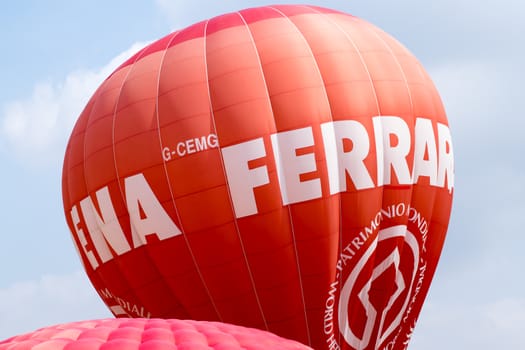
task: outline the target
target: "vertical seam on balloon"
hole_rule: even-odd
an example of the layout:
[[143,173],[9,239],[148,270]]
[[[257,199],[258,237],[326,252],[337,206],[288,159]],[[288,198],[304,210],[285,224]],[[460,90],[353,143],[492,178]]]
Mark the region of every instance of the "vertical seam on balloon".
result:
[[[226,175],[226,171],[222,154],[220,142],[219,141],[218,148],[220,156],[221,164],[228,194],[230,200],[229,201],[233,216],[233,221],[240,244],[243,255],[249,274],[252,287],[260,313],[267,331],[269,328],[263,310],[259,295],[258,295],[254,277],[251,269],[242,238],[233,206],[232,198],[228,184],[228,179]],[[204,31],[204,57],[206,80],[209,103],[209,111],[215,132],[218,134],[212,103],[210,85],[207,61],[208,60],[207,53],[207,32],[209,20],[206,23]]]
[[122,81],[121,85],[119,89],[118,95],[115,100],[115,104],[113,112],[112,121],[112,141],[113,161],[117,182],[122,199],[125,204],[126,200],[120,181],[116,158],[115,135],[115,131],[116,119],[118,110],[118,106],[122,93],[125,84],[132,70],[136,63],[142,56],[147,47],[145,47],[138,53],[134,62],[130,66],[125,76]]
[[[115,136],[115,130],[116,118],[118,111],[118,104],[125,84],[136,64],[143,56],[142,56],[149,46],[147,46],[141,50],[133,63],[130,67],[121,85],[118,96],[116,100],[113,116],[112,130],[112,134],[113,156],[116,175],[118,182],[119,189],[123,202],[127,204],[126,198],[120,182],[120,178],[118,170],[116,157]],[[143,300],[139,298],[133,289],[130,289],[137,301],[144,305]],[[161,273],[159,268],[153,263],[152,265],[158,273],[158,275],[162,277],[162,273]],[[143,254],[151,261],[152,261],[151,257],[147,253]],[[120,263],[117,258],[116,262],[120,269]],[[130,220],[130,226],[134,226],[135,224]],[[161,279],[162,282],[167,285],[169,290],[169,285]],[[128,211],[128,217],[129,215],[129,209]]]
[[[115,104],[112,117],[112,140],[111,144],[113,152],[113,163],[115,167],[115,171],[117,176],[117,181],[118,179],[118,174],[116,166],[115,154],[114,135],[114,122],[116,115],[116,111],[118,103],[119,98],[126,79],[127,78],[123,78],[119,91],[119,95],[115,98],[114,102]],[[86,187],[86,193],[89,197],[87,179],[85,175],[86,173],[86,139],[84,136],[84,158],[83,162],[84,176],[84,183]],[[87,131],[88,125],[92,115],[91,112],[86,123],[86,133]],[[135,294],[133,290],[130,287],[128,290],[131,294]],[[119,270],[121,269],[120,265],[117,260],[116,263],[118,266]],[[118,181],[119,184],[119,188],[121,192],[122,197],[122,191],[120,188],[120,181]],[[128,316],[132,316],[125,310],[124,310]],[[144,47],[141,51],[145,51]],[[126,76],[129,74],[129,69]],[[126,277],[122,276],[123,280]],[[99,266],[97,269],[101,267]]]
[[[411,113],[413,120],[413,125],[414,125],[417,117],[414,113],[414,106],[413,101],[408,82],[406,75],[398,59],[395,55],[392,49],[384,39],[379,35],[377,31],[372,28],[368,28],[383,44],[387,49],[390,54],[394,60],[400,71],[403,78],[409,99],[410,103]],[[413,179],[412,177],[413,171],[412,169],[411,180],[412,184],[411,189],[411,195],[413,192]],[[414,166],[414,164],[411,165]]]
[[[406,75],[398,59],[395,55],[392,49],[385,40],[381,37],[377,31],[372,28],[368,29],[377,37],[380,42],[382,42],[391,55],[399,69],[402,75],[410,102],[411,113],[413,120],[413,126],[415,123],[416,117],[414,113],[414,106],[412,97],[408,83]],[[410,201],[409,205],[413,202],[414,190],[413,176],[415,164],[415,158],[412,163],[411,185],[410,188]],[[405,245],[404,240],[400,248],[398,248],[400,256],[402,257]],[[408,231],[408,215],[404,224]],[[400,333],[403,325],[399,325],[398,334]],[[406,236],[406,232],[405,230],[404,236]],[[411,293],[410,289],[407,293]],[[403,312],[407,312],[406,308]],[[377,338],[379,339],[380,334]]]
[[[175,210],[178,220],[181,225],[180,229],[184,238],[187,248],[194,264],[200,279],[204,287],[212,305],[220,321],[222,322],[222,318],[212,298],[211,294],[200,269],[197,263],[197,260],[190,245],[188,238],[186,235],[179,212],[177,208],[169,175],[167,168],[167,163],[163,156],[162,158],[164,171],[169,190],[173,206]],[[162,152],[163,145],[161,133],[159,106],[159,98],[161,74],[165,58],[167,51],[170,47],[170,45],[180,32],[181,31],[175,33],[168,43],[160,61],[157,80],[157,92],[155,96],[156,99],[155,104],[155,109],[160,150]],[[182,303],[179,303],[183,309],[186,309]],[[175,291],[168,285],[169,289]],[[190,312],[186,313],[191,317]]]
[[[112,120],[112,141],[113,161],[116,177],[117,183],[121,197],[122,201],[126,204],[126,199],[124,194],[120,180],[117,164],[116,157],[115,132],[116,119],[117,115],[118,106],[120,99],[121,95],[127,80],[133,68],[136,63],[142,56],[142,55],[146,50],[147,46],[142,49],[138,53],[135,60],[128,70],[125,77],[123,79],[121,85],[119,89],[118,95],[115,100],[115,103]],[[135,297],[138,301],[138,297],[133,289],[129,287],[129,290]],[[115,261],[119,268],[120,271],[121,269],[120,263],[117,258]],[[126,311],[126,312],[131,318],[131,315]],[[123,273],[121,276],[125,278]],[[130,221],[130,225],[132,225],[131,220]],[[130,285],[129,282],[128,280],[128,285]]]
[[[391,53],[399,68],[403,77],[409,98],[411,106],[411,112],[414,119],[414,124],[417,117],[414,112],[414,106],[412,96],[405,73],[399,61],[393,52],[390,46],[376,31],[373,31],[376,36],[381,40]],[[437,193],[434,187],[433,188],[432,198],[433,196],[432,205],[432,209],[430,210],[429,219],[428,217],[429,230],[430,232],[430,227],[431,221],[435,207],[436,207]],[[417,185],[413,183],[414,179],[411,178],[412,183],[411,190],[411,199],[410,204],[413,200],[414,190],[414,186]],[[413,176],[415,165],[415,160],[414,158],[412,172],[412,176]],[[407,226],[408,224],[408,217],[407,219]]]
[[[270,109],[273,115],[273,108],[270,95],[268,89],[268,87],[266,83],[266,79],[262,65],[262,61],[259,54],[258,50],[257,45],[254,39],[251,31],[245,19],[239,11],[238,13],[247,29],[250,35],[250,39],[252,44],[259,64],[258,64],[262,80],[264,81],[265,90],[267,95],[267,99]],[[293,225],[293,221],[291,215],[291,211],[289,206],[287,206],[288,216],[292,233],[292,238],[294,242],[294,247],[295,259],[296,261],[300,287],[303,306],[303,310],[305,310],[304,295],[303,286],[300,268],[298,260],[295,235]],[[307,333],[307,337],[310,344],[310,339],[309,330],[306,315],[305,316],[306,327]],[[275,122],[275,118],[272,119],[274,128],[277,132],[277,127]]]
[[[334,123],[332,108],[326,87],[324,77],[319,66],[317,59],[308,41],[297,25],[293,22],[291,18],[287,16],[281,11],[274,7],[269,7],[281,14],[293,27],[299,35],[304,41],[306,47],[310,54],[316,70],[322,83],[322,87],[324,91],[324,95],[330,112],[330,120]],[[338,245],[342,252],[342,243],[341,239],[342,233],[341,215],[342,201],[341,194],[339,193],[337,194],[339,205],[339,226],[338,230],[339,234]],[[303,292],[303,303],[305,306],[305,318],[307,326],[307,329],[309,344],[312,344],[311,339],[309,327],[308,318],[306,310],[306,301]],[[301,7],[305,8],[315,13],[319,13],[319,11],[314,9],[309,6],[302,5]],[[299,265],[299,254],[296,248],[296,256],[297,262]],[[290,214],[291,217],[291,211]]]
[[[339,208],[338,215],[339,219],[338,226],[338,230],[339,234],[338,239],[338,243],[339,251],[342,252],[343,250],[343,243],[342,239],[343,235],[343,223],[342,210],[343,206],[342,201],[342,194],[338,192],[337,196],[338,196]],[[301,7],[306,8],[314,13],[314,14],[323,15],[318,9],[315,9],[310,6],[305,5],[301,5]],[[325,86],[324,86],[330,108],[331,115],[330,116],[333,122],[334,120],[332,111],[332,107],[328,97],[328,93]],[[342,275],[343,274],[339,273],[339,278],[335,277],[339,280],[339,283],[342,287]],[[327,18],[327,16],[322,16],[326,20],[333,25],[334,23]],[[338,343],[341,344],[341,336],[338,331]],[[324,83],[324,78],[323,78],[319,67],[318,67],[321,77]],[[341,29],[337,27],[337,29],[341,31]],[[334,269],[335,271],[335,266]]]
[[[379,101],[373,80],[365,60],[361,52],[354,41],[348,33],[336,22],[330,17],[331,13],[324,13],[317,10],[313,8],[311,9],[327,19],[331,23],[346,37],[354,49],[358,56],[364,68],[369,79],[370,84],[374,94],[374,98],[379,116],[381,115],[381,109],[380,111]],[[357,21],[364,22],[364,21],[356,17],[352,17]],[[341,14],[336,14],[339,15]]]
[[[95,96],[99,96],[101,88],[99,87],[95,92],[93,96],[93,105],[87,117],[86,124],[83,134],[83,154],[82,165],[84,181],[83,181],[85,189],[86,195],[89,196],[88,190],[88,186],[85,174],[86,174],[86,138],[85,136],[88,128],[89,122],[93,113],[94,105],[95,107],[96,101]],[[74,245],[78,252],[82,263],[87,273],[86,266],[90,266],[88,258],[86,254],[86,259],[88,259],[88,264],[84,264],[84,260],[82,256],[80,247],[78,246],[74,237],[73,236],[73,241]],[[71,193],[69,191],[69,185],[68,190],[69,197],[71,197]],[[95,273],[95,269],[93,269],[93,273]],[[71,206],[71,200],[69,200]],[[69,173],[68,176],[69,179]]]
[[[302,276],[301,266],[299,261],[299,257],[297,245],[297,241],[295,232],[293,216],[291,210],[291,205],[287,205],[293,241],[294,241],[294,249],[295,257],[299,279],[303,309],[305,319],[307,335],[308,343],[311,344],[311,339],[306,308],[306,304],[303,285]],[[278,13],[286,20],[290,22],[289,18],[280,11],[274,7],[268,7]],[[298,30],[296,26],[295,27],[292,22],[293,27]]]
[[[373,27],[369,27],[369,29],[378,39],[384,46],[388,51],[394,60],[399,69],[404,81],[408,97],[409,97],[411,112],[412,120],[414,126],[417,117],[414,112],[414,105],[412,96],[408,82],[407,77],[397,57],[394,53],[391,46],[387,43],[381,35]],[[413,201],[413,197],[415,193],[414,188],[415,184],[413,183],[414,179],[412,177],[414,172],[415,162],[415,158],[412,163],[411,185],[410,188],[410,201],[409,206]],[[433,196],[432,207],[430,216],[429,221],[432,217],[432,213],[435,207],[436,192],[434,190],[432,196]],[[404,242],[399,250],[400,255],[402,256],[405,245]],[[405,224],[408,231],[408,218],[407,216]],[[399,325],[398,335],[400,331],[401,333],[402,325]],[[407,293],[411,293],[410,288]],[[430,228],[430,220],[429,222],[429,230]],[[407,312],[406,308],[403,312]],[[406,230],[405,233],[406,236]]]
[[[438,189],[432,186],[433,190],[433,196],[434,198],[432,202],[432,207],[430,211],[429,218],[429,225],[428,229],[430,233],[430,226],[434,220],[432,220],[436,206],[437,206],[438,195]],[[428,74],[424,74],[425,82],[425,84],[430,84],[432,88],[433,87],[433,83],[431,78]],[[436,117],[437,117],[437,113],[438,107],[435,103],[435,99],[433,97],[432,102],[432,104],[434,111]],[[441,245],[440,252],[443,248],[443,246],[445,242],[445,237],[447,236],[444,236]],[[450,214],[449,212],[449,217],[446,221],[446,227],[448,227],[448,223],[450,219]],[[433,275],[430,275],[431,279],[433,278]],[[436,91],[434,86],[433,90]],[[423,71],[424,73],[423,67],[421,67]],[[447,181],[449,181],[448,178]],[[445,232],[446,234],[446,229]],[[437,262],[436,265],[437,267]]]
[[[377,111],[379,116],[381,115],[381,111],[375,85],[367,65],[365,60],[361,52],[354,41],[351,37],[338,23],[333,20],[329,14],[323,13],[313,8],[311,9],[315,11],[324,17],[330,22],[337,28],[339,29],[342,34],[346,37],[354,49],[358,56],[364,68],[369,79],[370,84],[373,93],[376,104]],[[383,205],[383,195],[381,195],[381,209]],[[339,333],[339,344],[341,341],[341,332],[337,332]],[[354,17],[356,21],[363,22],[361,19]],[[384,184],[381,188],[382,193],[384,193]],[[340,274],[341,278],[341,283],[343,283],[342,274]],[[374,253],[372,259],[375,260],[376,253],[375,255]],[[379,183],[379,178],[375,181]],[[376,151],[376,158],[377,156],[377,149]]]

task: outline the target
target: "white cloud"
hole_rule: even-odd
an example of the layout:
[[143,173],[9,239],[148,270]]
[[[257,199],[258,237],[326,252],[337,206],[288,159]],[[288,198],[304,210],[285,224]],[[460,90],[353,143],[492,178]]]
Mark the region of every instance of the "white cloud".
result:
[[37,280],[19,282],[0,290],[0,340],[53,324],[91,319],[111,317],[109,313],[93,288],[83,271],[78,271],[65,275],[46,275]]
[[3,142],[2,147],[4,151],[26,163],[39,164],[57,161],[61,162],[66,143],[75,121],[91,96],[100,84],[115,68],[145,45],[145,43],[136,43],[113,59],[104,67],[93,69],[78,70],[69,73],[63,81],[56,82],[52,81],[36,82],[31,95],[6,103],[0,110],[0,138]]

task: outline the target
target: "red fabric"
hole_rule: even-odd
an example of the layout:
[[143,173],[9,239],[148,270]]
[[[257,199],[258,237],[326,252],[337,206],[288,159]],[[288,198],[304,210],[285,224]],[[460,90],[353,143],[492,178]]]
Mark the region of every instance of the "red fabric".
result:
[[[403,46],[382,31],[357,18],[334,11],[302,6],[278,6],[246,10],[204,21],[153,43],[116,70],[99,88],[79,118],[71,137],[64,162],[63,191],[65,215],[88,275],[101,297],[117,316],[193,318],[228,322],[265,329],[320,349],[335,348],[354,349],[356,340],[364,350],[394,344],[393,349],[402,349],[411,334],[436,267],[448,226],[453,190],[453,166],[447,119],[436,89],[418,61]],[[334,182],[341,169],[333,163],[336,158],[355,170],[342,172],[342,184]],[[341,145],[331,145],[330,136],[335,130],[346,133]],[[349,160],[354,153],[367,151],[360,159]]]

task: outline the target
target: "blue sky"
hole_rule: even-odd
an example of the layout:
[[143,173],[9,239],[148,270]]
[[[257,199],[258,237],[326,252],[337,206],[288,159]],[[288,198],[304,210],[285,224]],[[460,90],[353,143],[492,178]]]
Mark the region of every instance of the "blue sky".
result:
[[[524,140],[525,120],[522,109],[525,53],[522,36],[525,31],[525,3],[515,0],[469,0],[430,2],[403,0],[392,2],[371,0],[365,1],[319,1],[315,4],[341,10],[364,18],[393,35],[417,56],[432,76],[443,98],[453,134],[456,160],[456,185],[452,220],[439,268],[416,329],[410,349],[517,349],[525,342],[525,256],[522,252],[525,185]],[[301,1],[164,1],[35,1],[23,0],[11,3],[0,12],[0,38],[3,48],[0,60],[0,212],[0,339],[56,323],[110,316],[85,277],[64,220],[60,186],[63,151],[74,121],[96,87],[118,64],[147,42],[202,19],[242,8],[273,3],[305,3]]]

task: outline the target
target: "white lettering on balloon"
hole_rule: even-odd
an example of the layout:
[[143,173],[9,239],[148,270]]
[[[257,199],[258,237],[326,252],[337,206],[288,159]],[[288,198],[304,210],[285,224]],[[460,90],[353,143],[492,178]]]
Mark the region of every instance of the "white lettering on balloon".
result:
[[218,141],[217,134],[210,134],[194,138],[190,138],[186,140],[178,142],[172,147],[166,146],[162,148],[162,156],[164,161],[168,162],[176,158],[180,158],[184,157],[211,149],[218,148]]
[[[430,119],[416,118],[413,141],[409,127],[404,119],[394,116],[373,117],[373,136],[375,140],[375,154],[370,154],[371,144],[369,133],[360,122],[353,120],[336,121],[324,123],[319,126],[323,142],[330,194],[322,192],[321,179],[317,178],[301,181],[301,175],[317,171],[314,152],[297,154],[299,150],[314,146],[314,126],[271,134],[271,140],[283,205],[298,203],[347,191],[348,186],[347,179],[348,174],[355,189],[359,190],[393,184],[406,185],[418,183],[421,178],[428,178],[428,183],[432,186],[446,188],[451,192],[454,185],[454,169],[453,152],[449,128],[445,125],[438,123],[434,125]],[[249,162],[267,157],[268,153],[263,137],[226,147],[221,149],[236,218],[258,214],[257,201],[254,192],[255,188],[270,184],[267,165],[250,168]],[[370,157],[375,157],[375,171],[367,167],[366,161]],[[351,150],[345,151],[344,142],[349,140],[353,146]],[[413,162],[409,164],[408,157],[413,150]]]
[[108,307],[112,311],[115,316],[119,317],[132,317],[151,318],[151,313],[142,306],[131,302],[112,293],[112,292],[107,288],[97,290],[97,291]]
[[[142,173],[125,178],[125,195],[131,230],[131,243],[126,237],[117,216],[108,187],[104,187],[96,192],[95,196],[99,210],[95,205],[94,201],[89,195],[80,202],[80,211],[77,204],[71,208],[70,213],[75,233],[80,243],[78,250],[84,253],[92,269],[96,270],[99,266],[99,261],[96,256],[97,255],[101,263],[105,263],[115,257],[111,250],[118,256],[147,243],[148,237],[154,237],[159,240],[169,239],[182,233],[162,206]],[[88,234],[92,243],[88,243]]]
[[[358,190],[393,184],[412,184],[427,180],[430,186],[446,188],[451,192],[454,185],[454,170],[453,153],[450,132],[447,126],[424,118],[416,118],[413,136],[403,118],[392,116],[382,116],[372,118],[373,131],[367,131],[364,125],[355,120],[333,121],[314,126],[274,133],[265,138],[257,138],[220,149],[218,135],[211,134],[178,142],[174,148],[164,147],[162,151],[164,161],[169,162],[176,156],[182,157],[213,149],[221,152],[226,177],[235,216],[239,218],[257,214],[258,210],[255,188],[270,185],[269,165],[251,166],[252,161],[263,159],[272,152],[283,205],[298,203],[347,191],[349,187]],[[77,247],[92,269],[147,243],[150,237],[160,240],[168,239],[182,234],[182,230],[177,226],[158,199],[143,173],[124,178],[124,198],[129,218],[130,234],[126,236],[114,206],[111,192],[108,186],[98,189],[70,207],[69,214],[73,233],[77,238]],[[380,223],[372,221],[373,225],[355,238],[343,249],[339,264],[343,264],[356,253]],[[311,151],[316,145],[314,133],[321,135],[324,151],[327,179],[314,178],[302,179],[302,175],[316,173],[317,169],[316,157],[323,156]],[[415,223],[423,234],[423,252],[428,232],[428,222],[419,216],[417,212],[408,212],[410,222]],[[344,148],[345,143],[352,143],[351,149]],[[321,185],[322,181],[328,181],[326,188]],[[413,154],[413,162],[408,160],[409,154]],[[371,153],[372,144],[377,151]]]

